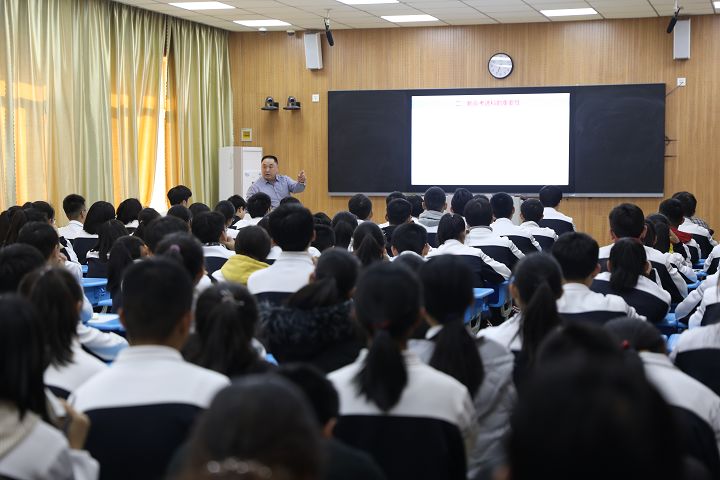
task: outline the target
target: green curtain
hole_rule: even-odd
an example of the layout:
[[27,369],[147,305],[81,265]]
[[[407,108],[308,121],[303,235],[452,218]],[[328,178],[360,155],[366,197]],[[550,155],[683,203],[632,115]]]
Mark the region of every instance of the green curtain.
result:
[[193,201],[200,201],[213,205],[218,201],[218,153],[220,147],[232,145],[232,98],[228,44],[228,32],[187,21],[173,19],[170,30],[170,47],[168,61],[168,98],[166,120],[166,183],[168,188],[178,184],[187,185],[193,192]]

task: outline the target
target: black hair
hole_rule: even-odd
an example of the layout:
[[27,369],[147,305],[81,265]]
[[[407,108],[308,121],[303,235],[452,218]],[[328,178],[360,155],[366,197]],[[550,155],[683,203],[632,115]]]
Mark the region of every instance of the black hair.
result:
[[87,233],[95,235],[97,234],[101,225],[110,220],[115,218],[115,209],[111,203],[104,201],[97,201],[91,205],[87,213],[83,227],[83,228]]
[[45,390],[43,376],[47,366],[44,329],[36,309],[29,301],[14,294],[5,294],[0,296],[0,379],[0,400],[11,404],[18,409],[22,419],[28,411],[47,418]]
[[155,254],[173,259],[183,266],[193,282],[194,283],[204,270],[204,254],[202,246],[198,240],[192,235],[186,232],[180,232],[167,235],[163,239],[157,246]]
[[412,208],[411,204],[407,200],[401,199],[396,199],[387,204],[387,218],[390,225],[400,225],[407,222],[411,218]]
[[22,208],[26,218],[26,222],[37,222],[50,223],[50,219],[48,217],[46,212],[42,210],[32,207],[27,208]]
[[[413,255],[399,255],[395,257],[392,263],[396,265],[401,266],[408,269],[412,272],[417,273],[421,267],[425,264],[425,260],[423,258]],[[413,338],[419,338],[414,336],[413,336]]]
[[48,269],[38,269],[25,276],[19,286],[19,292],[29,300],[36,308],[43,325],[49,363],[57,367],[65,366],[73,362],[73,342],[77,336],[77,327],[80,316],[79,307],[83,301],[83,292],[77,281],[65,268],[56,267]]
[[193,295],[193,284],[188,273],[178,262],[163,258],[152,258],[135,263],[127,268],[122,283],[123,309],[123,318],[128,337],[132,342],[143,341],[164,341],[168,339],[183,317],[190,312]]
[[385,201],[387,206],[391,201],[392,201],[396,199],[403,199],[407,200],[407,198],[405,194],[401,192],[397,191],[392,192],[386,196]]
[[659,206],[659,212],[667,218],[672,226],[676,227],[680,225],[684,222],[684,212],[682,203],[678,199],[670,198],[672,199],[667,199],[661,202]]
[[227,200],[232,203],[236,211],[241,208],[245,209],[247,205],[247,203],[241,195],[235,194],[231,196],[227,199]]
[[496,219],[503,218],[509,218],[513,215],[514,205],[513,198],[508,194],[504,192],[500,192],[493,195],[490,200],[493,213]]
[[393,231],[391,240],[392,246],[396,249],[399,254],[405,251],[412,251],[421,256],[427,242],[427,237],[428,237],[426,228],[413,222],[410,222],[399,226]]
[[653,247],[654,248],[664,253],[669,251],[671,243],[670,238],[670,225],[668,220],[663,214],[654,214],[647,217],[647,220],[652,222],[655,236],[655,241]]
[[332,226],[332,221],[330,217],[324,212],[317,212],[313,214],[313,218],[315,225],[319,224],[328,226]]
[[610,251],[609,260],[611,271],[610,285],[615,292],[628,292],[633,290],[637,284],[639,277],[644,274],[647,258],[644,246],[639,240],[630,238],[624,238],[616,241]]
[[335,234],[333,228],[327,225],[323,224],[314,224],[315,238],[310,245],[322,252],[326,250],[335,246],[336,239],[335,238]]
[[426,210],[438,211],[442,211],[444,206],[446,203],[446,195],[445,191],[441,187],[434,186],[427,189],[424,195],[423,199],[425,206]]
[[172,206],[167,212],[167,216],[170,216],[178,218],[187,224],[190,224],[193,217],[192,212],[186,207],[181,204],[177,204]]
[[523,305],[522,310],[522,324],[520,331],[522,342],[522,351],[530,365],[534,362],[536,353],[541,342],[549,332],[562,323],[557,308],[557,300],[563,295],[561,267],[552,256],[542,253],[523,257],[515,266],[513,274],[514,278],[513,282]]
[[199,214],[203,212],[210,212],[211,210],[209,206],[203,203],[199,202],[195,202],[188,207],[188,210],[190,210],[191,217],[193,218]]
[[656,241],[657,237],[656,232],[655,225],[650,219],[645,219],[645,228],[646,226],[645,233],[643,240],[644,245],[655,248]]
[[385,256],[385,237],[379,226],[371,222],[364,222],[355,229],[353,236],[353,251],[360,261],[363,266],[368,266],[375,262],[384,260]]
[[55,210],[52,205],[47,202],[43,201],[33,201],[32,204],[33,208],[45,213],[48,221],[52,222],[55,218]]
[[[300,389],[280,376],[267,374],[242,377],[216,395],[209,407],[198,419],[189,440],[189,465],[185,479],[220,478],[237,478],[258,479],[271,477],[275,480],[314,480],[321,477],[323,461],[323,449],[315,415]],[[219,475],[207,473],[209,465],[221,471]],[[224,470],[228,462],[234,462],[234,469]]]
[[452,212],[460,215],[464,217],[464,210],[467,203],[473,199],[473,195],[468,189],[460,187],[456,189],[451,200],[451,206]]
[[254,225],[250,225],[239,230],[235,240],[235,253],[247,256],[259,261],[262,261],[266,259],[271,249],[271,240],[269,234],[261,227]]
[[359,274],[360,264],[357,258],[345,249],[332,248],[323,252],[319,258],[315,270],[315,280],[302,288],[288,298],[287,306],[305,310],[309,310],[320,307],[325,307],[348,301],[351,297]]
[[36,247],[26,244],[14,244],[6,247],[0,248],[0,293],[15,292],[23,277],[30,272],[45,265],[47,260]]
[[257,224],[258,227],[262,228],[269,234],[270,234],[269,225],[269,217],[267,214],[265,217],[261,218],[261,219]]
[[162,217],[155,209],[151,208],[145,208],[139,212],[138,217],[139,224],[133,233],[133,236],[137,236],[139,238],[144,239],[145,232],[149,223],[156,219]]
[[142,248],[146,244],[140,237],[127,235],[117,239],[110,250],[108,261],[107,289],[112,295],[120,289],[123,274],[126,268],[142,256]]
[[623,203],[612,209],[609,215],[609,222],[611,230],[617,238],[629,237],[634,238],[640,238],[644,229],[644,215],[642,210],[636,205],[628,203]]
[[23,226],[18,235],[17,239],[17,243],[25,244],[33,246],[43,255],[47,261],[51,256],[59,244],[59,239],[58,234],[54,227],[45,222],[29,222]]
[[225,220],[225,223],[228,224],[232,221],[236,213],[236,209],[234,205],[230,202],[226,200],[222,200],[215,205],[214,211],[222,214]]
[[344,211],[346,212],[339,212],[333,217],[331,225],[332,225],[335,235],[335,244],[337,247],[348,248],[352,241],[353,234],[358,225],[358,219],[353,213]]
[[423,198],[417,194],[407,195],[407,200],[411,205],[412,209],[411,210],[411,215],[414,217],[418,217],[422,214],[424,210],[423,205]]
[[143,209],[142,205],[137,198],[128,198],[121,202],[116,209],[117,219],[126,225],[138,219],[139,214]]
[[155,253],[156,247],[164,237],[170,234],[179,232],[186,233],[189,231],[188,224],[176,217],[170,216],[156,218],[149,223],[145,229],[141,238],[144,240],[151,252]]
[[557,207],[563,198],[563,194],[560,188],[556,186],[548,185],[550,186],[544,186],[539,192],[539,199],[543,206],[553,208]]
[[437,239],[438,245],[442,245],[448,240],[457,240],[462,241],[462,237],[466,230],[466,226],[465,221],[461,215],[447,213],[440,218],[437,230]]
[[167,197],[171,206],[178,205],[192,197],[192,191],[187,187],[183,185],[178,185],[171,188],[167,193]]
[[322,371],[310,364],[294,363],[282,365],[275,373],[285,378],[297,386],[303,392],[313,408],[320,427],[324,427],[328,422],[339,416],[339,396],[331,381],[327,379]]
[[311,243],[314,232],[314,224],[312,214],[308,209],[298,205],[288,204],[290,205],[282,205],[272,211],[269,216],[269,223],[270,235],[275,242],[283,251],[294,252],[305,251]]
[[107,262],[109,254],[114,244],[118,238],[129,235],[129,234],[122,221],[114,219],[103,224],[98,231],[98,240],[96,248],[99,254],[99,260],[102,262]]
[[265,159],[272,159],[277,166],[279,163],[277,157],[273,155],[264,155],[261,160],[261,164]]
[[219,283],[205,289],[198,298],[195,310],[195,322],[198,344],[197,353],[188,359],[195,364],[223,374],[229,377],[249,373],[256,367],[260,360],[252,342],[258,318],[258,307],[254,297],[243,285],[227,283]]
[[600,326],[589,322],[570,322],[557,327],[545,337],[540,346],[537,353],[535,366],[536,370],[541,369],[548,365],[559,362],[601,361],[605,364],[615,363],[624,367],[639,367],[639,372],[642,372],[642,365],[631,365],[624,356],[620,346],[610,334]]
[[85,198],[80,195],[76,194],[69,194],[63,199],[62,206],[63,210],[68,218],[72,220],[78,217],[86,207],[86,202]]
[[604,329],[610,333],[616,340],[618,345],[622,345],[627,348],[630,348],[637,352],[645,350],[654,353],[660,353],[664,354],[667,352],[665,340],[662,337],[660,332],[655,326],[648,322],[627,317],[622,317],[611,320],[604,324]]
[[429,365],[453,377],[465,385],[473,398],[477,394],[484,377],[483,363],[474,339],[464,325],[464,312],[474,303],[473,284],[473,274],[469,267],[456,255],[439,255],[425,263],[419,270],[419,276],[423,287],[425,308],[428,314],[443,327],[439,334],[434,338],[435,346]]
[[203,244],[219,242],[222,235],[225,230],[225,219],[221,213],[215,211],[213,212],[204,212],[195,217],[191,226],[191,232]]
[[269,211],[271,207],[272,203],[270,197],[266,194],[262,192],[258,192],[249,197],[247,201],[247,211],[249,215],[253,218],[257,218],[264,217]]
[[302,202],[297,198],[292,196],[288,196],[283,198],[279,201],[279,205],[295,204],[298,205],[302,206]]
[[26,211],[20,207],[12,207],[2,214],[4,214],[7,222],[7,226],[5,229],[5,234],[2,240],[2,245],[7,246],[16,243],[20,231],[28,221]]
[[583,281],[591,275],[598,265],[599,249],[598,243],[591,237],[585,233],[577,232],[568,232],[559,236],[550,251],[561,267],[563,275],[566,281]]
[[488,226],[493,222],[493,210],[489,200],[484,195],[479,197],[475,197],[467,203],[464,209],[464,216],[469,227]]
[[671,197],[680,201],[682,208],[684,216],[689,218],[694,216],[696,212],[697,204],[697,200],[695,196],[691,193],[686,191],[678,192]]
[[524,201],[521,205],[521,213],[525,221],[529,221],[536,222],[540,221],[543,217],[544,212],[544,208],[542,204],[539,200],[535,199],[529,199]]
[[365,397],[382,411],[387,412],[397,404],[408,381],[408,375],[400,345],[405,340],[418,322],[422,301],[422,287],[416,275],[406,268],[388,263],[382,263],[369,267],[360,277],[355,297],[355,308],[357,319],[364,327],[372,340],[361,369],[354,380],[359,394]]
[[372,212],[372,202],[369,197],[363,194],[356,194],[350,198],[348,202],[348,210],[352,213],[359,219],[363,220],[367,220]]

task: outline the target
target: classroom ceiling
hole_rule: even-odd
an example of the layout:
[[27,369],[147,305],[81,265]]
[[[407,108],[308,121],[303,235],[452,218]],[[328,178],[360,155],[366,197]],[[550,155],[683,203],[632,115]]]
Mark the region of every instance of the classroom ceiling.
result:
[[[219,0],[235,9],[191,11],[169,4],[187,0],[114,0],[119,2],[221,28],[225,30],[243,32],[257,31],[257,28],[246,27],[232,22],[238,20],[278,19],[291,24],[291,26],[267,27],[267,30],[315,30],[323,28],[323,17],[330,16],[332,29],[384,28],[511,23],[522,23],[626,18],[669,17],[673,14],[675,0],[401,0],[393,4],[361,5],[347,5],[336,0]],[[720,3],[712,0],[680,0],[683,15],[696,15],[720,13]],[[594,7],[598,15],[547,18],[539,11],[547,9],[570,9]],[[440,21],[417,23],[393,23],[380,17],[388,15],[413,15],[426,14],[436,17]]]

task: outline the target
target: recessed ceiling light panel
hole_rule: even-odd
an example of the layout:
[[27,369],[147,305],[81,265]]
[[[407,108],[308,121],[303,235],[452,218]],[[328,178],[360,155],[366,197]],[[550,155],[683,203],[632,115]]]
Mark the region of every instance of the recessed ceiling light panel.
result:
[[592,8],[577,8],[575,9],[562,9],[544,10],[540,10],[540,12],[547,17],[556,17],[577,16],[598,15],[597,11]]
[[202,1],[200,2],[184,2],[170,3],[170,5],[188,10],[209,10],[230,9],[234,9],[235,7],[220,2],[214,1]]
[[262,27],[279,27],[290,26],[291,24],[280,20],[272,19],[260,19],[256,20],[237,20],[233,22],[244,26],[253,28]]
[[380,17],[387,21],[395,23],[425,22],[432,22],[439,21],[438,19],[430,15],[426,15],[407,15],[385,16]]

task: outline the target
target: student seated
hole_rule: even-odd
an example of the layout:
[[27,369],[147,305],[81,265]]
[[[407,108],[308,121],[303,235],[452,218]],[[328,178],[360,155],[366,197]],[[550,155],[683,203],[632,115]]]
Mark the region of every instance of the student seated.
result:
[[[697,280],[697,276],[693,268],[693,262],[691,258],[690,251],[679,239],[669,220],[665,215],[659,213],[651,215],[646,218],[646,225],[652,224],[652,228],[654,232],[655,238],[652,248],[670,256],[671,260],[676,267],[680,276],[687,283],[693,283]],[[646,238],[651,236],[649,225],[646,234]],[[649,245],[649,241],[644,241],[645,245]],[[697,253],[697,244],[693,249]],[[690,241],[695,244],[693,240]]]
[[641,315],[653,323],[661,323],[669,311],[671,298],[669,293],[664,290],[654,281],[648,278],[652,268],[647,259],[644,247],[640,242],[634,239],[626,238],[617,240],[611,250],[607,265],[609,271],[600,273],[594,278],[590,287],[595,292],[620,296]]
[[494,233],[501,236],[506,237],[514,243],[516,247],[526,255],[542,251],[540,244],[534,239],[533,235],[525,229],[513,224],[511,219],[515,211],[513,200],[511,196],[506,193],[501,192],[492,196],[490,202],[495,220],[490,226]]
[[226,228],[231,226],[233,223],[233,219],[235,215],[236,211],[234,205],[230,202],[226,200],[222,200],[215,205],[214,211],[222,214],[225,220],[225,224]]
[[87,212],[85,198],[77,194],[70,194],[65,197],[62,204],[64,213],[69,220],[68,225],[58,228],[59,235],[69,240],[73,240],[78,237],[84,236],[83,226]]
[[555,186],[544,186],[539,193],[539,199],[544,208],[543,213],[543,219],[538,222],[539,226],[553,229],[558,236],[564,233],[575,231],[575,226],[572,218],[565,215],[556,210],[562,199],[563,195],[561,190]]
[[[55,210],[49,203],[42,201],[36,201],[32,203],[34,209],[44,213],[47,217],[47,222],[51,225],[55,226],[56,223]],[[78,258],[72,247],[72,243],[60,234],[59,235],[59,240],[61,247],[61,253],[70,261],[78,263]]]
[[272,304],[278,304],[308,283],[309,277],[314,269],[312,258],[308,252],[309,248],[314,236],[314,224],[311,212],[306,208],[295,205],[283,205],[272,211],[269,216],[269,227],[270,235],[282,252],[272,265],[268,268],[256,271],[249,276],[247,285],[250,292],[254,294],[260,302],[268,302]]
[[693,194],[689,192],[684,191],[673,194],[672,198],[680,200],[683,206],[684,216],[690,220],[691,222],[704,228],[712,235],[714,232],[712,228],[702,219],[696,216],[697,200]]
[[521,212],[520,217],[522,222],[520,227],[526,229],[535,239],[540,245],[543,251],[549,252],[557,237],[557,235],[553,229],[539,226],[539,222],[543,219],[543,207],[540,201],[533,199],[527,199],[521,205]]
[[260,227],[252,225],[244,228],[239,231],[235,241],[235,255],[231,256],[225,264],[217,271],[212,275],[219,281],[226,281],[246,285],[249,277],[254,272],[267,268],[268,264],[264,261],[267,257],[271,248],[271,239],[265,230]]
[[92,204],[87,213],[83,226],[83,232],[72,240],[73,248],[81,264],[86,264],[86,256],[88,251],[96,245],[99,231],[102,225],[111,220],[115,219],[115,209],[109,202],[99,201]]
[[230,382],[226,376],[185,362],[178,351],[186,342],[192,318],[191,307],[193,288],[189,275],[176,263],[162,258],[142,261],[127,268],[122,287],[124,304],[119,315],[132,345],[121,353],[109,369],[93,377],[74,392],[70,402],[90,418],[92,425],[87,441],[87,450],[101,463],[101,479],[161,478],[174,452],[186,439],[197,415],[208,406],[215,394]]
[[129,233],[133,233],[139,225],[139,220],[138,218],[139,214],[143,209],[142,205],[138,199],[134,198],[128,198],[119,204],[116,210],[118,220],[121,221]]
[[336,242],[335,233],[332,227],[328,225],[320,224],[314,224],[315,238],[311,244],[311,247],[315,248],[321,253],[326,250],[334,247]]
[[[679,305],[683,305],[680,313],[676,314],[676,318],[681,318],[686,319],[689,328],[693,328],[715,324],[720,322],[720,292],[718,289],[718,281],[717,276],[713,275],[700,284],[705,284],[701,294],[699,294],[700,300],[693,310],[686,314],[686,309],[689,302],[684,302]],[[683,318],[677,315],[685,315]],[[693,298],[698,298],[694,295]],[[688,298],[691,298],[689,294]]]
[[155,209],[151,208],[145,208],[139,213],[138,217],[139,225],[132,234],[132,235],[144,240],[144,233],[150,223],[154,220],[161,217],[161,216]]
[[86,257],[88,266],[87,277],[92,278],[107,278],[109,254],[115,242],[121,237],[129,235],[127,230],[121,221],[117,220],[110,220],[101,226],[98,232],[98,239],[96,245],[87,252]]
[[19,284],[24,276],[36,269],[43,267],[46,262],[45,258],[36,247],[26,244],[16,243],[9,246],[0,248],[0,293],[12,293],[16,292]]
[[525,256],[515,245],[512,241],[495,233],[490,226],[493,218],[492,207],[486,197],[480,196],[467,203],[464,210],[468,231],[465,241],[466,245],[480,250],[486,255],[503,264],[512,271],[516,263]]
[[19,292],[35,305],[38,313],[42,319],[49,364],[45,371],[44,378],[45,385],[57,396],[65,399],[81,385],[94,375],[107,369],[105,363],[83,350],[77,336],[77,326],[83,301],[83,291],[69,272],[58,266],[48,269],[36,270],[26,275],[19,286]]
[[189,207],[187,207],[190,212],[192,218],[203,212],[208,212],[212,211],[209,206],[204,203],[200,202],[194,202],[196,203],[192,203]]
[[[678,264],[683,261],[667,253],[661,253],[660,251],[646,245],[646,255],[662,285],[663,289],[670,293],[672,302],[676,303],[681,301],[688,293],[687,284],[678,270]],[[643,211],[635,204],[623,203],[612,209],[609,215],[610,232],[613,242],[621,238],[634,238],[642,241],[647,231]],[[599,248],[599,260],[602,271],[607,271],[607,261],[613,244]]]
[[[676,199],[668,199],[661,202],[659,206],[659,211],[668,221],[670,229],[673,234],[673,239],[672,248],[673,252],[681,254],[690,268],[700,259],[702,255],[700,247],[691,232],[682,231],[680,227],[685,220],[683,213],[683,208],[681,202]],[[695,225],[689,222],[692,230],[697,229]],[[707,242],[708,238],[703,238]]]
[[477,414],[477,434],[474,448],[468,452],[468,479],[481,472],[489,473],[493,468],[501,465],[504,459],[503,441],[508,431],[509,416],[517,399],[513,379],[514,358],[509,349],[488,338],[473,338],[463,323],[465,312],[473,303],[473,274],[456,255],[444,255],[431,259],[420,268],[419,274],[423,287],[426,312],[425,321],[430,327],[423,340],[410,340],[407,347],[419,356],[422,361],[456,379],[465,385],[474,401]]
[[341,248],[349,249],[352,239],[353,234],[359,223],[362,223],[352,212],[339,212],[332,218],[331,225],[334,231],[335,237],[335,246]]
[[407,339],[420,320],[422,312],[421,285],[416,276],[406,268],[387,263],[372,266],[361,276],[355,296],[356,316],[367,332],[370,350],[363,351],[355,362],[328,375],[340,395],[340,416],[336,428],[337,437],[351,446],[370,453],[389,479],[466,479],[466,459],[463,439],[472,445],[475,410],[467,388],[452,377],[420,362],[416,355],[407,350]]
[[173,187],[168,191],[167,196],[170,206],[181,205],[187,208],[190,203],[189,200],[192,196],[192,191],[187,187],[183,185],[178,185]]
[[411,215],[411,205],[407,200],[401,199],[397,199],[390,202],[387,206],[386,220],[388,221],[388,225],[381,228],[385,237],[385,242],[388,255],[392,256],[391,246],[392,236],[395,229],[399,226],[407,223],[412,222]]
[[372,202],[369,197],[363,194],[357,194],[352,196],[348,202],[348,211],[357,217],[357,222],[361,223],[365,221],[372,220],[373,215]]
[[188,225],[177,217],[167,216],[163,217],[160,217],[149,223],[142,237],[151,253],[156,253],[155,251],[159,243],[168,235],[175,233],[188,233],[189,229]]
[[173,205],[168,211],[166,215],[178,218],[189,226],[190,226],[192,222],[193,216],[190,210],[186,206],[182,205]]
[[227,240],[226,234],[225,219],[219,212],[206,212],[198,215],[193,221],[191,229],[193,235],[202,243],[205,260],[205,266],[210,275],[221,268],[229,258],[233,256],[234,252],[228,249],[224,244]]
[[385,243],[385,237],[380,227],[374,223],[368,222],[365,222],[354,229],[352,245],[353,253],[359,260],[364,268],[376,262],[381,262],[387,260],[387,255]]
[[[385,201],[386,207],[392,201],[396,199],[401,199],[408,200],[407,196],[403,193],[398,191],[393,191],[385,197]],[[379,225],[381,229],[382,228],[383,228],[389,225],[389,224],[390,223],[386,222],[384,223]]]
[[[1,295],[0,300],[0,377],[2,384],[0,391],[0,401],[2,408],[0,415],[0,436],[3,440],[0,450],[0,477],[18,479],[96,479],[98,474],[98,463],[83,450],[86,435],[90,426],[87,417],[79,413],[73,408],[56,400],[52,403],[57,405],[58,411],[50,410],[43,383],[44,370],[47,365],[47,351],[45,347],[44,325],[30,302],[15,295]],[[57,420],[57,425],[49,423]]]
[[117,313],[122,306],[122,300],[121,285],[123,276],[126,269],[136,261],[141,259],[149,255],[149,250],[142,239],[134,235],[119,238],[110,250],[108,263],[107,276],[108,281],[106,289],[110,293],[112,300],[112,304],[111,313]]
[[594,278],[600,271],[600,266],[598,262],[598,243],[587,234],[574,232],[561,235],[552,247],[552,254],[558,262],[562,270],[564,279],[562,296],[558,301],[558,311],[563,320],[586,321],[602,324],[614,318],[627,316],[635,319],[647,320],[644,316],[639,315],[633,307],[628,305],[622,297],[594,292],[589,288]]
[[271,200],[268,194],[258,192],[248,198],[247,203],[247,213],[244,218],[233,225],[233,228],[240,229],[250,225],[256,225],[271,211]]
[[411,194],[406,197],[407,201],[410,202],[412,209],[411,208],[412,221],[419,224],[419,217],[424,211],[424,204],[423,197],[417,194]]
[[440,221],[437,234],[440,246],[427,254],[428,259],[438,256],[450,254],[459,256],[465,264],[472,270],[474,277],[474,287],[480,288],[488,284],[500,284],[509,278],[511,273],[506,266],[484,254],[482,250],[464,245],[466,230],[464,218],[457,214],[445,214]]
[[677,367],[687,374],[704,384],[720,396],[720,323],[714,323],[706,326],[701,326],[684,331],[678,339],[671,353],[671,357]]
[[414,255],[422,259],[427,255],[430,249],[427,239],[427,230],[423,227],[414,223],[409,223],[398,226],[393,232],[392,245],[392,256],[391,260],[395,260],[397,256],[406,255]]
[[717,242],[712,238],[713,233],[709,226],[702,220],[695,216],[697,204],[697,200],[693,194],[689,192],[677,192],[671,198],[678,200],[681,205],[683,213],[683,220],[678,228],[681,231],[691,234],[693,238],[698,244],[701,250],[701,258],[707,258],[713,248],[717,246]]
[[230,197],[227,200],[234,206],[235,210],[233,221],[232,220],[231,225],[243,219],[246,213],[247,203],[241,195],[235,194]]
[[172,260],[182,266],[191,279],[194,287],[193,297],[194,301],[204,290],[217,281],[205,272],[205,263],[202,246],[196,237],[186,232],[176,232],[165,236],[157,246],[154,255],[160,257]]
[[439,187],[430,187],[425,193],[423,199],[423,207],[425,211],[420,215],[418,220],[421,225],[425,226],[428,230],[428,242],[434,249],[438,245],[435,239],[436,231],[437,227],[442,216],[447,207],[446,193]]
[[468,190],[464,188],[459,188],[455,190],[455,191],[451,200],[450,211],[451,213],[455,213],[464,217],[464,210],[467,203],[473,199],[473,194]]
[[333,385],[322,372],[310,365],[298,363],[281,366],[277,371],[278,375],[287,379],[299,388],[304,393],[314,412],[323,437],[323,445],[326,456],[325,474],[319,478],[323,480],[385,480],[385,475],[373,459],[363,451],[348,446],[333,437],[333,431],[339,415],[339,396]]

